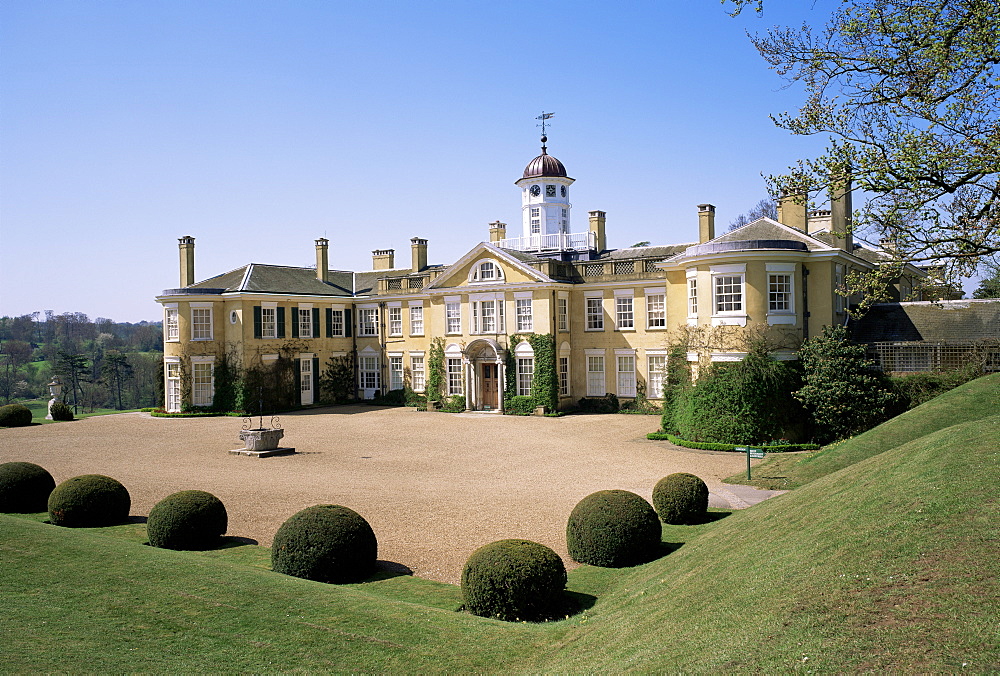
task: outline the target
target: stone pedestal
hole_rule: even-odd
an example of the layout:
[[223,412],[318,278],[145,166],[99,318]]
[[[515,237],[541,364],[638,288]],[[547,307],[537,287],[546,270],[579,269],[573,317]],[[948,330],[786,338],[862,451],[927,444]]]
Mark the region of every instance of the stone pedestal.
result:
[[240,439],[245,443],[245,448],[232,450],[229,453],[257,457],[267,457],[277,455],[295,454],[295,448],[279,447],[278,442],[283,436],[283,429],[276,429],[256,429],[244,430],[240,432]]

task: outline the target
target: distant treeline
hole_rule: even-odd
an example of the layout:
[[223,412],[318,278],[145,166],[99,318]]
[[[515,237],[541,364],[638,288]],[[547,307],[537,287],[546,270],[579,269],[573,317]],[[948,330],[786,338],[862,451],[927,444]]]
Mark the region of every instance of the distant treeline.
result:
[[92,321],[85,313],[71,312],[57,314],[47,311],[14,317],[0,317],[0,397],[4,402],[48,396],[48,384],[55,375],[64,385],[62,399],[85,410],[96,408],[134,408],[158,405],[162,389],[162,322],[144,322],[137,323],[119,322],[100,317]]

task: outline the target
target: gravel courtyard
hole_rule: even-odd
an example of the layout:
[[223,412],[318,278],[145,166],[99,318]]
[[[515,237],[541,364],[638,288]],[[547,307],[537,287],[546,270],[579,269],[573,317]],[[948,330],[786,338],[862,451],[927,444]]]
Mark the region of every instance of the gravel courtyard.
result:
[[58,482],[85,473],[107,474],[121,481],[132,495],[132,515],[147,515],[155,503],[172,492],[188,489],[208,490],[225,502],[229,515],[229,535],[251,538],[267,546],[281,523],[296,511],[315,504],[332,503],[350,507],[369,520],[379,540],[379,558],[404,565],[421,577],[457,584],[466,557],[479,546],[502,538],[525,538],[549,545],[569,564],[564,533],[567,517],[580,498],[601,489],[626,489],[650,499],[653,486],[661,477],[679,470],[696,474],[708,483],[713,506],[747,506],[720,481],[746,467],[743,455],[689,450],[646,440],[644,434],[657,428],[657,417],[629,415],[580,415],[557,418],[516,417],[478,414],[421,413],[410,409],[357,406],[323,409],[282,415],[283,445],[296,447],[297,455],[257,459],[226,452],[239,446],[240,418],[155,418],[143,413],[109,415],[65,423],[0,430],[0,462],[29,461],[45,467]]

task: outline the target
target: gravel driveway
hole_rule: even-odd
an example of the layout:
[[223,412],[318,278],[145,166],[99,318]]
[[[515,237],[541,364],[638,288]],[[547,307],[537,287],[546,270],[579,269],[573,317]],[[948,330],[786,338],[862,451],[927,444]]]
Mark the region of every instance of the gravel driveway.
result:
[[281,415],[285,444],[297,448],[297,455],[258,459],[226,452],[239,446],[240,418],[155,418],[143,413],[108,415],[73,422],[0,430],[0,462],[29,461],[45,467],[58,482],[86,472],[110,475],[122,482],[132,495],[132,515],[146,515],[157,501],[175,491],[194,488],[209,491],[225,502],[229,515],[229,535],[248,537],[268,546],[281,523],[298,510],[319,503],[345,504],[369,520],[379,540],[379,558],[406,566],[421,577],[457,584],[466,558],[476,547],[501,538],[526,538],[551,546],[570,565],[565,544],[565,523],[578,500],[599,489],[626,489],[650,499],[653,486],[662,476],[681,471],[697,474],[708,484],[714,505],[746,506],[720,482],[746,465],[740,454],[688,450],[644,439],[659,424],[657,417],[632,415],[574,415],[558,418],[416,412],[412,409],[350,406]]

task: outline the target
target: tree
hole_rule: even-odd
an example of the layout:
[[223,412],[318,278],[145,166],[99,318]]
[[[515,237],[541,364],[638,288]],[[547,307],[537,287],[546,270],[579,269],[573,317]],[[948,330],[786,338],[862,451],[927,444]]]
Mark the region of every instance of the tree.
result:
[[105,354],[101,366],[101,372],[115,396],[117,409],[120,410],[124,408],[122,401],[122,386],[133,377],[133,368],[126,355],[112,349]]
[[1000,256],[984,263],[981,269],[982,273],[979,286],[973,293],[973,298],[980,299],[1000,298]]
[[29,343],[21,340],[4,340],[0,346],[0,395],[8,404],[19,388],[18,384],[21,380],[22,369],[31,361],[32,349]]
[[[772,117],[777,126],[797,135],[827,134],[831,143],[820,157],[799,161],[787,174],[768,178],[775,194],[813,194],[824,188],[839,195],[850,181],[870,197],[854,215],[852,229],[883,243],[894,262],[864,285],[870,293],[905,263],[942,265],[943,281],[953,284],[974,271],[980,259],[1000,250],[1000,14],[993,0],[846,0],[838,4],[825,28],[779,27],[751,39],[764,58],[788,83],[805,86],[805,100],[797,114],[783,113]],[[722,0],[734,3],[733,15],[750,6],[760,12],[766,0]],[[869,293],[868,303],[879,300]]]
[[90,366],[86,357],[81,354],[72,354],[60,351],[57,358],[55,369],[56,373],[64,378],[64,386],[69,386],[69,392],[72,396],[74,408],[74,413],[78,413],[79,399],[83,394],[83,384],[89,382],[90,376]]
[[769,218],[773,220],[777,220],[777,209],[774,201],[770,199],[760,199],[758,203],[745,213],[738,215],[734,220],[730,222],[729,230],[732,231],[759,219],[765,217]]

